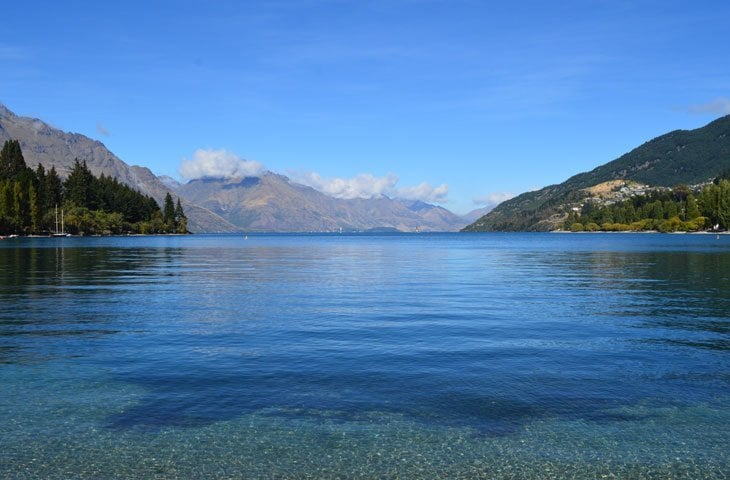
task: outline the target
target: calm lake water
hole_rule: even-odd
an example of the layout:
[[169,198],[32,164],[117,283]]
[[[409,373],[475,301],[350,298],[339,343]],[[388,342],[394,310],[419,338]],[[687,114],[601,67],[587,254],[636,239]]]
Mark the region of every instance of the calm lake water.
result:
[[102,238],[0,240],[0,478],[601,478],[728,478],[730,459],[730,236],[611,234],[408,234],[404,235],[270,235]]

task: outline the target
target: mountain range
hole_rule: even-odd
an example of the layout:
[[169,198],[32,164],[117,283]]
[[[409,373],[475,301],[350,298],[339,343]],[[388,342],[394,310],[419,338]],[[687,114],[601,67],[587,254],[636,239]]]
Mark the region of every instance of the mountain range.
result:
[[401,231],[442,231],[457,230],[467,224],[462,218],[443,208],[422,202],[393,199],[385,197],[362,199],[339,199],[328,196],[310,187],[291,182],[287,177],[269,171],[257,177],[222,179],[215,178],[194,180],[173,189],[175,193],[214,212],[248,231],[267,231],[290,232],[313,231],[359,231],[375,229],[389,229]]
[[85,162],[93,174],[111,176],[145,194],[154,197],[160,205],[168,192],[180,198],[189,221],[189,229],[194,232],[302,232],[386,230],[409,231],[457,231],[470,221],[451,212],[442,207],[418,201],[389,198],[385,196],[365,199],[344,199],[331,197],[310,187],[298,184],[279,174],[267,172],[255,177],[231,178],[203,178],[182,184],[169,177],[158,177],[146,167],[129,165],[111,152],[100,142],[79,134],[63,132],[38,119],[18,116],[0,104],[0,144],[9,139],[19,140],[27,165],[34,169],[40,162],[47,169],[54,165],[62,179],[68,175],[75,159]]
[[494,209],[466,227],[463,231],[549,231],[557,228],[565,222],[572,208],[592,196],[601,185],[611,181],[618,188],[630,182],[644,185],[648,188],[655,187],[672,187],[680,184],[697,185],[709,182],[722,173],[730,170],[730,115],[718,119],[701,128],[690,130],[677,130],[655,138],[614,160],[587,172],[578,174],[557,185],[551,185],[535,191],[527,192],[501,203]]

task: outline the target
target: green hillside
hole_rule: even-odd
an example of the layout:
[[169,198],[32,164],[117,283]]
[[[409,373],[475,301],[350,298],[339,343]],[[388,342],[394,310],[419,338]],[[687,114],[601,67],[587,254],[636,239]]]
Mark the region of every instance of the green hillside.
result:
[[462,231],[540,231],[551,230],[564,221],[569,213],[568,205],[581,200],[586,194],[580,190],[611,180],[628,180],[659,187],[669,187],[679,184],[692,185],[710,181],[723,171],[730,169],[730,114],[696,130],[677,130],[651,140],[615,160],[598,167],[591,171],[578,174],[559,184],[522,194],[501,204],[492,211],[467,227]]

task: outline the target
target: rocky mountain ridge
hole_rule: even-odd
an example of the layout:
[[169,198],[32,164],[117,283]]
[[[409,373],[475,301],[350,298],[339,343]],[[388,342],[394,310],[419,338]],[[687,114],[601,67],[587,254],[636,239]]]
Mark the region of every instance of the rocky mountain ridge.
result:
[[443,208],[422,202],[397,199],[385,197],[365,199],[339,199],[328,196],[310,187],[292,182],[287,177],[271,172],[267,172],[258,177],[223,179],[207,179],[193,180],[174,189],[179,194],[227,219],[246,231],[307,232],[362,231],[374,229],[392,229],[400,231],[456,231],[467,223],[460,217]]
[[[63,132],[36,118],[17,116],[0,103],[0,145],[7,140],[14,139],[19,141],[27,165],[33,169],[40,163],[47,169],[54,165],[60,177],[65,178],[71,170],[75,159],[86,162],[91,172],[96,176],[103,174],[115,178],[146,195],[151,195],[161,206],[169,189],[146,167],[128,165],[106,148],[104,144],[80,134]],[[189,223],[190,231],[232,232],[237,230],[234,225],[210,211],[181,198]]]

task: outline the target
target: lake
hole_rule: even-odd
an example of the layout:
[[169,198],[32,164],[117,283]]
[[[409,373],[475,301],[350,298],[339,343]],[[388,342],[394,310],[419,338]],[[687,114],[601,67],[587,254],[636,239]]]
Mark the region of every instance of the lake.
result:
[[217,235],[84,238],[7,239],[0,242],[0,472],[2,478],[532,478],[728,478],[730,458],[730,235],[590,234],[452,234],[334,235]]

